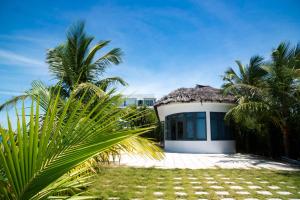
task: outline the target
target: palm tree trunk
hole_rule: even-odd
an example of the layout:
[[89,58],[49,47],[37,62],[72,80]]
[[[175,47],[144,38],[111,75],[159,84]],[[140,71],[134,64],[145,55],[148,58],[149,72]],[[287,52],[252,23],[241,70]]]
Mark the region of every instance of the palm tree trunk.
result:
[[286,156],[288,157],[290,152],[289,151],[289,133],[287,125],[286,127],[285,125],[282,129],[283,134],[283,138],[284,152],[285,156]]

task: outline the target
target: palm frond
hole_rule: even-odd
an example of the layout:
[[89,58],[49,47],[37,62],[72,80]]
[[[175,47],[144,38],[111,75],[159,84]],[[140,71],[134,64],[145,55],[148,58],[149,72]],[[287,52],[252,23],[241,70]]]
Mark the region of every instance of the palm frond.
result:
[[7,109],[12,107],[16,105],[18,102],[22,101],[30,96],[31,95],[25,94],[23,95],[16,96],[8,100],[2,104],[0,106],[0,111],[2,111],[7,108]]
[[122,79],[123,78],[117,77],[108,77],[110,78],[106,78],[99,81],[94,84],[98,86],[104,91],[105,91],[112,86],[119,84],[125,86],[129,84]]
[[[0,164],[3,168],[6,176],[9,187],[7,189],[13,195],[12,199],[35,199],[40,196],[48,196],[53,194],[53,187],[60,184],[64,175],[87,160],[101,152],[106,150],[125,141],[129,142],[130,138],[134,138],[130,143],[140,144],[145,148],[150,148],[144,145],[143,141],[136,139],[137,136],[150,130],[154,127],[146,127],[142,128],[136,127],[132,128],[123,126],[120,119],[124,118],[128,121],[130,118],[127,112],[119,108],[114,97],[108,97],[104,98],[95,105],[94,100],[98,96],[91,97],[90,102],[83,103],[86,93],[83,93],[79,100],[75,99],[75,94],[72,93],[70,98],[66,101],[62,108],[59,107],[59,103],[60,97],[58,92],[55,98],[51,98],[50,102],[42,122],[39,121],[40,111],[39,112],[40,102],[39,98],[33,100],[29,115],[28,127],[24,103],[21,112],[21,119],[17,115],[17,131],[13,131],[9,118],[8,119],[8,131],[1,130],[1,135],[3,139],[0,145]],[[69,182],[61,185],[73,184]]]
[[101,41],[93,47],[88,54],[84,64],[86,65],[90,65],[96,53],[101,49],[106,46],[111,42],[109,41]]
[[119,48],[115,48],[100,58],[95,61],[95,65],[97,65],[99,70],[102,71],[108,66],[111,64],[116,64],[116,65],[121,63],[122,61],[121,57],[123,53],[121,49]]
[[77,22],[71,26],[67,32],[67,41],[53,49],[48,50],[47,55],[47,62],[49,65],[49,70],[54,77],[60,81],[61,81],[64,88],[68,93],[78,84],[89,82],[90,83],[94,83],[99,80],[99,77],[103,75],[107,67],[113,64],[117,65],[117,64],[121,63],[122,52],[120,48],[115,48],[110,51],[99,58],[95,58],[96,54],[102,49],[109,44],[109,41],[101,41],[94,46],[90,49],[89,47],[93,41],[94,37],[87,35],[84,30],[84,22]]

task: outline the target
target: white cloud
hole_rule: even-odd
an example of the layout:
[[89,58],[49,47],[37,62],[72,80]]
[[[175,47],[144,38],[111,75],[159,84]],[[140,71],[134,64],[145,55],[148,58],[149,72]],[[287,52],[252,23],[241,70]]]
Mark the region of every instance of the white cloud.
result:
[[0,94],[3,95],[11,96],[15,96],[24,94],[25,93],[14,91],[10,91],[0,90]]
[[49,41],[45,39],[41,39],[37,37],[26,36],[22,35],[12,35],[0,34],[0,39],[3,40],[8,40],[13,41],[17,40],[22,41],[34,43],[42,43],[49,42]]
[[[197,84],[201,84],[208,85],[215,87],[220,87],[221,83],[220,75],[224,71],[220,71],[216,72],[207,66],[211,66],[214,64],[207,62],[199,63],[195,61],[185,65],[187,66],[178,69],[170,67],[175,65],[176,63],[169,62],[161,65],[155,70],[149,68],[143,67],[135,67],[136,65],[131,64],[123,65],[119,67],[109,69],[107,76],[120,76],[126,80],[129,84],[128,88],[119,87],[120,91],[126,94],[132,95],[133,94],[154,94],[158,99],[165,95],[178,88],[183,87],[193,87]],[[222,65],[221,60],[219,65]]]
[[45,66],[45,62],[43,62],[37,59],[27,57],[13,52],[1,49],[0,50],[0,61],[1,63],[10,64],[18,64],[35,67],[40,66]]

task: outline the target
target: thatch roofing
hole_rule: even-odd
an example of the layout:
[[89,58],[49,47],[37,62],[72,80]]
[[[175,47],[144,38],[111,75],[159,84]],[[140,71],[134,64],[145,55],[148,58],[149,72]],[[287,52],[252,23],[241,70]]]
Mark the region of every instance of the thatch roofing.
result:
[[183,103],[196,102],[210,102],[231,103],[235,103],[236,99],[231,95],[223,95],[220,89],[214,88],[209,86],[201,85],[196,85],[196,87],[192,88],[180,88],[178,89],[173,91],[156,102],[155,107],[166,104],[175,103],[179,103],[179,102]]

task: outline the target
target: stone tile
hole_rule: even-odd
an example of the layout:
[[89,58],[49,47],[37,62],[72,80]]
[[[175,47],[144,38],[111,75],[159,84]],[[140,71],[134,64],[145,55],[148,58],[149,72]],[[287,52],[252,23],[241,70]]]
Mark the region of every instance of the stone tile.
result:
[[229,195],[229,192],[227,191],[216,191],[214,192],[218,195],[225,195],[223,196],[228,195]]
[[178,181],[174,181],[176,182],[172,182],[177,185],[178,184],[182,184],[182,182]]
[[248,195],[251,194],[247,191],[236,191],[237,194],[244,195]]
[[108,200],[119,200],[121,198],[117,197],[108,197]]
[[203,189],[203,187],[201,186],[194,186],[191,188],[196,189]]
[[177,180],[182,180],[182,178],[180,177],[175,177],[172,179]]
[[236,200],[233,198],[223,198],[220,200]]
[[175,195],[178,196],[187,196],[187,193],[183,192],[175,192]]
[[210,188],[217,189],[223,189],[225,187],[221,186],[213,185],[211,186],[210,187]]
[[188,177],[189,180],[197,180],[199,178],[193,177]]
[[203,191],[197,191],[196,190],[195,195],[208,195],[210,193]]
[[153,192],[153,195],[158,196],[163,196],[164,194],[165,193],[161,192],[157,191],[159,192]]
[[196,200],[209,200],[207,199],[199,198]]
[[148,188],[145,186],[137,185],[136,188],[143,189]]
[[208,184],[217,184],[219,182],[215,181],[207,181]]
[[270,183],[267,181],[259,181],[260,183],[265,184]]
[[291,195],[293,193],[286,191],[278,191],[275,193],[282,195]]
[[269,198],[266,200],[281,200],[283,199],[277,198]]
[[236,182],[232,181],[224,181],[225,184],[236,184]]
[[296,187],[294,186],[287,186],[287,188],[296,189]]
[[244,188],[240,186],[230,186],[231,189],[238,190],[242,190]]
[[193,181],[195,182],[189,182],[194,185],[196,184],[200,184],[202,182]]
[[220,179],[225,180],[229,180],[231,179],[227,177],[223,177]]
[[252,185],[254,183],[250,181],[245,181],[247,182],[243,182],[249,185]]
[[268,188],[275,190],[280,189],[280,187],[276,186],[275,186],[271,185],[273,186],[268,186]]
[[286,184],[288,182],[282,181],[278,183],[282,184]]
[[213,180],[215,178],[211,177],[205,177],[205,179],[209,180]]
[[120,185],[117,187],[122,188],[128,188],[128,186],[124,185]]
[[177,190],[184,190],[184,188],[179,186],[176,186],[172,189]]
[[266,195],[272,195],[272,193],[268,191],[256,191],[257,194]]
[[243,200],[258,200],[260,199],[254,198],[246,198]]
[[260,186],[252,185],[247,187],[250,189],[261,189],[261,187]]
[[156,179],[161,180],[165,180],[165,178],[163,177],[159,177]]
[[244,178],[238,177],[240,178],[236,178],[236,179],[241,180],[246,180]]

